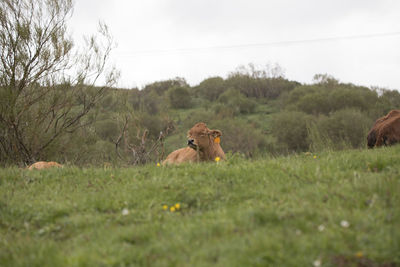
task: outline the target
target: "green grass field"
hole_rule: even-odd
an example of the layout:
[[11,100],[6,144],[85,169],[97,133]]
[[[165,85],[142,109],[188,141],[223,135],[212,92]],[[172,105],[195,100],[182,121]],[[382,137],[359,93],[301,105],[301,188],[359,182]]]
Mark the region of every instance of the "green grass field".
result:
[[[95,168],[83,169],[72,167],[40,171],[30,171],[14,168],[0,169],[0,266],[400,266],[400,145],[390,148],[304,154],[250,161],[234,155],[225,162],[164,167],[149,165],[143,167],[107,169]],[[174,211],[171,207],[177,205]]]

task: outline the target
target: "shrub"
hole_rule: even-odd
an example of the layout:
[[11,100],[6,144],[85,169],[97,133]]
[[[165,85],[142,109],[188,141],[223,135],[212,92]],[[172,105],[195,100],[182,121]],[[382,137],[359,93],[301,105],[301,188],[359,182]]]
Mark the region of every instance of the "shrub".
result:
[[220,120],[210,123],[210,128],[214,129],[218,129],[222,131],[221,145],[225,152],[230,152],[235,153],[239,152],[249,157],[253,157],[265,151],[267,147],[267,143],[266,136],[262,133],[261,129],[254,128],[252,125],[242,120],[236,119],[223,119],[225,120]]
[[224,92],[225,88],[225,84],[224,80],[220,77],[213,77],[207,79],[203,81],[195,88],[196,94],[210,101],[215,101],[220,95],[220,94]]
[[[244,114],[248,114],[253,113],[257,104],[255,101],[245,97],[242,93],[235,89],[229,89],[219,96],[218,101],[224,105],[217,105],[215,108],[216,113],[221,114],[219,113],[224,113],[233,115]],[[225,113],[224,109],[228,109],[230,111]]]
[[144,95],[144,96],[142,99],[142,110],[150,114],[154,115],[160,112],[162,108],[162,106],[163,98],[158,95],[153,91],[152,91],[149,93]]
[[350,108],[357,109],[363,111],[369,110],[375,106],[378,100],[376,92],[364,87],[359,87],[349,84],[343,84],[329,83],[327,84],[322,84],[303,86],[298,87],[289,93],[287,97],[287,104],[289,109],[296,110],[315,115],[323,114],[328,115],[332,112],[343,109]]
[[284,144],[288,150],[293,151],[303,151],[308,150],[310,145],[310,141],[308,135],[307,125],[313,121],[313,117],[302,112],[290,111],[282,112],[274,116],[271,122],[271,131],[272,133],[279,143]]
[[331,116],[323,116],[319,117],[314,126],[310,128],[310,136],[312,136],[311,141],[313,149],[320,150],[324,148],[324,146],[333,149],[355,148],[364,147],[366,143],[366,135],[373,122],[373,120],[360,111],[352,109],[345,109],[334,112]]
[[193,127],[195,123],[201,122],[210,123],[216,119],[215,113],[211,111],[207,111],[203,109],[196,109],[195,111],[191,111],[183,121],[178,122],[178,124],[180,123],[186,134],[186,131]]
[[187,87],[188,85],[185,79],[180,77],[175,77],[177,78],[163,81],[161,81],[156,82],[146,85],[142,92],[146,95],[151,92],[155,93],[160,96],[163,96],[170,88],[175,87]]
[[108,141],[116,140],[119,134],[119,129],[118,125],[116,121],[111,119],[107,119],[105,120],[97,121],[95,125],[96,132],[99,137],[104,140],[110,140]]
[[189,108],[191,105],[191,96],[187,88],[183,87],[173,87],[169,89],[167,94],[170,105],[173,108]]

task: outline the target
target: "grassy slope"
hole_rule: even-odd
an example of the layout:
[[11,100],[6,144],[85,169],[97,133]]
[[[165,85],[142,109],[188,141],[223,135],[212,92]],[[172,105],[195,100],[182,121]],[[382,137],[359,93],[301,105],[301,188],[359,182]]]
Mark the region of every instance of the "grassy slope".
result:
[[[214,164],[185,165],[167,168],[152,166],[123,169],[81,169],[70,167],[58,170],[36,171],[31,172],[19,169],[0,169],[0,266],[104,266],[145,265],[168,266],[310,266],[319,259],[323,266],[363,263],[367,266],[378,266],[373,264],[400,263],[400,145],[392,148],[359,151],[329,152],[316,155],[297,155],[253,161],[246,161],[234,156],[226,162]],[[181,208],[178,212],[163,211],[163,205],[173,205],[180,202]],[[344,220],[351,224],[346,228],[339,224]],[[124,208],[130,210],[128,215],[121,214]]]

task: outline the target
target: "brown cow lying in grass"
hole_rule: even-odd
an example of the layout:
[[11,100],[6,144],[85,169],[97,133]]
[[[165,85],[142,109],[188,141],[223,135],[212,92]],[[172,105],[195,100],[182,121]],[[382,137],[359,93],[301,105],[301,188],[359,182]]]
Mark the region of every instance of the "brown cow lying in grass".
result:
[[165,160],[164,159],[163,165],[168,164],[177,164],[185,162],[192,162],[213,161],[217,158],[223,160],[225,159],[225,154],[220,145],[220,138],[222,134],[220,130],[211,130],[207,128],[206,124],[201,122],[194,125],[188,132],[188,147],[179,149],[169,154]]
[[51,161],[51,162],[40,161],[33,164],[28,167],[28,170],[32,170],[36,169],[38,170],[50,168],[55,167],[59,168],[64,166],[56,162]]
[[377,119],[367,136],[367,141],[369,149],[374,147],[374,146],[378,147],[384,145],[389,145],[394,144],[400,141],[400,110],[392,110],[385,116]]

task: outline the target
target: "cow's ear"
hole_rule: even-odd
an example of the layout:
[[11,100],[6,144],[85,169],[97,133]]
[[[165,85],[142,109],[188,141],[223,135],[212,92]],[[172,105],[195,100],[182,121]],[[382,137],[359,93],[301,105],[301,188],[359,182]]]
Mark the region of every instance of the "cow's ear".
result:
[[219,130],[212,130],[210,131],[211,133],[210,134],[215,138],[222,136],[222,132]]

